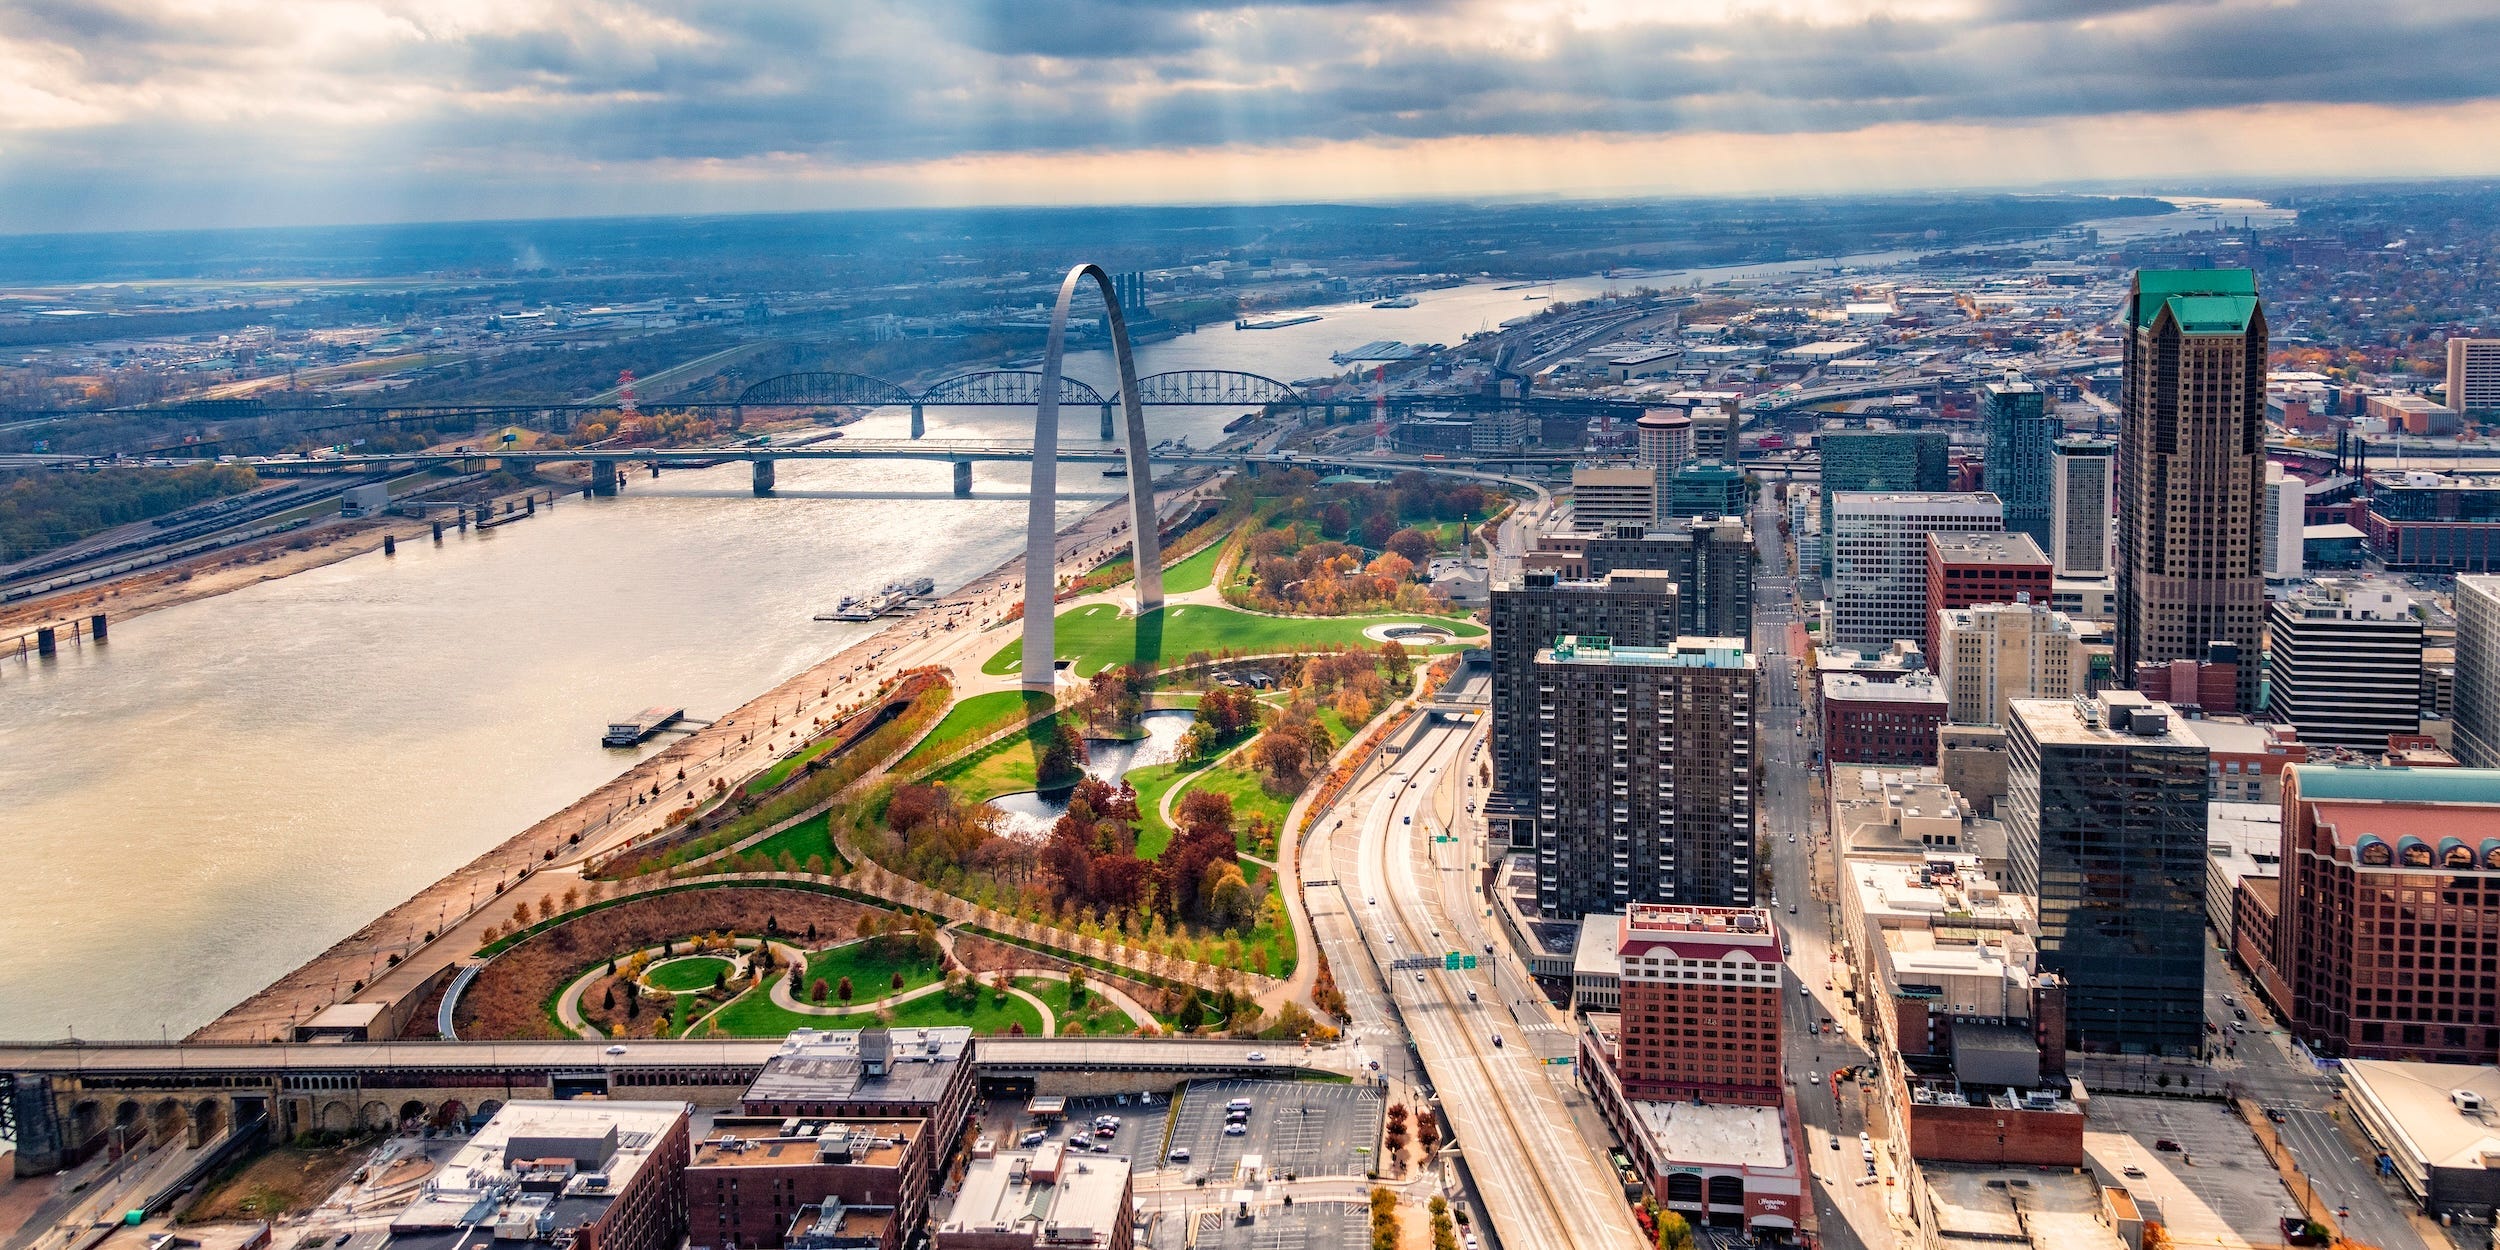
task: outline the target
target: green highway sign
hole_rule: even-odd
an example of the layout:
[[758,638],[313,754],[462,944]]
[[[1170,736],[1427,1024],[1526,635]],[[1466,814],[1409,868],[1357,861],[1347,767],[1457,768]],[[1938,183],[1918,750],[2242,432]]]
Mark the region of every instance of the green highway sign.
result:
[[1462,957],[1461,967],[1466,970],[1475,970],[1478,966],[1478,956],[1471,954],[1467,954]]
[[1444,970],[1459,970],[1461,966],[1461,955],[1457,952],[1450,952],[1444,955]]
[[1544,1062],[1548,1065],[1556,1066],[1572,1064],[1573,1060],[1571,1056],[1548,1057]]

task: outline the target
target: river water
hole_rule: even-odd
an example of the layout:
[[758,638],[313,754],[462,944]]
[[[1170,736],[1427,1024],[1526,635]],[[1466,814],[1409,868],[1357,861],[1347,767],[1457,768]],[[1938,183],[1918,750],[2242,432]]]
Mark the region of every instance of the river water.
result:
[[[975,501],[951,499],[945,464],[782,462],[777,499],[752,499],[744,464],[634,479],[617,499],[573,500],[521,524],[372,555],[114,624],[109,646],[72,648],[51,664],[0,663],[0,1039],[139,1038],[187,1033],[448,871],[609,779],[638,756],[596,745],[610,717],[660,702],[718,715],[874,629],[811,619],[845,595],[922,574],[951,589],[999,564],[1022,543],[1022,466],[978,465]],[[1416,309],[1320,308],[1321,320],[1271,332],[1211,328],[1140,348],[1140,371],[1229,367],[1287,380],[1337,372],[1328,354],[1374,339],[1450,343],[1546,306],[1523,295],[1579,300],[1620,284],[1587,279],[1513,292],[1479,285],[1421,294]],[[931,409],[930,438],[1024,437],[1030,414],[1000,409]],[[1154,409],[1153,434],[1211,446],[1234,409]],[[1811,261],[1642,277],[1660,287],[1815,268]],[[1068,371],[1108,393],[1117,385],[1107,352],[1071,357]],[[858,437],[903,437],[907,414],[880,410],[850,430]],[[1094,414],[1074,413],[1067,441],[1089,444]],[[1062,486],[1087,490],[1089,470],[1070,468]],[[1063,524],[1095,503],[1063,500]],[[1840,262],[1881,265],[1887,253]]]

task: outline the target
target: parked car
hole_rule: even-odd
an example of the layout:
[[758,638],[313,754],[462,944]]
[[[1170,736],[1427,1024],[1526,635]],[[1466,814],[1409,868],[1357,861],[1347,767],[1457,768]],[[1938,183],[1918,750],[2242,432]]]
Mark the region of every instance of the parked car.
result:
[[2182,1148],[2175,1140],[2164,1138],[2155,1140],[2154,1149],[2163,1152],[2180,1152]]

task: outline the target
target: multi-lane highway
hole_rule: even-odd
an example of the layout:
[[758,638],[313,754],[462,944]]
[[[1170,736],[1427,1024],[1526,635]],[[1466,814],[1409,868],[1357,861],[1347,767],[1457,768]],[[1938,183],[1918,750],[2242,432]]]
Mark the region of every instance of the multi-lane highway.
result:
[[[1554,1072],[1522,1038],[1535,1026],[1554,1031],[1540,1008],[1514,1014],[1512,978],[1496,970],[1508,960],[1483,958],[1495,940],[1486,933],[1467,869],[1473,856],[1463,823],[1453,825],[1449,793],[1462,790],[1461,770],[1474,766],[1480,740],[1474,724],[1452,722],[1429,725],[1397,756],[1385,756],[1341,803],[1304,858],[1306,879],[1338,881],[1312,891],[1337,895],[1334,906],[1314,900],[1313,915],[1345,986],[1366,1049],[1398,1083],[1426,1082],[1464,1155],[1480,1201],[1506,1250],[1567,1250],[1638,1245],[1638,1237],[1611,1171],[1574,1128]],[[1479,956],[1473,972],[1395,969],[1400,957],[1441,957],[1454,950]],[[1415,1073],[1375,1044],[1402,1028],[1424,1070]]]

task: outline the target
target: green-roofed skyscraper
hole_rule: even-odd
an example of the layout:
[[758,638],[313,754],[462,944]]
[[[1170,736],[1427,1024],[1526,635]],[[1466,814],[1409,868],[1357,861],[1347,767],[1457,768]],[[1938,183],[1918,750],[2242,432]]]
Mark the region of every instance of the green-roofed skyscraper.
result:
[[2201,657],[2210,641],[2229,641],[2239,647],[2238,707],[2254,710],[2266,605],[2261,554],[2265,474],[2265,396],[2268,331],[2251,270],[2139,270],[2127,306],[2121,429],[2118,444],[2116,677],[2131,684],[2138,665]]

